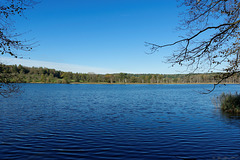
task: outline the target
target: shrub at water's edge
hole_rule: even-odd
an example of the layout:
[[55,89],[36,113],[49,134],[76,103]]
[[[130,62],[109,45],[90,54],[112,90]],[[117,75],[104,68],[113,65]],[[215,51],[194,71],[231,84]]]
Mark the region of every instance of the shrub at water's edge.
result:
[[220,106],[222,111],[224,112],[231,113],[240,113],[240,94],[236,93],[237,94],[230,94],[232,93],[228,94],[222,93],[219,98],[220,102]]

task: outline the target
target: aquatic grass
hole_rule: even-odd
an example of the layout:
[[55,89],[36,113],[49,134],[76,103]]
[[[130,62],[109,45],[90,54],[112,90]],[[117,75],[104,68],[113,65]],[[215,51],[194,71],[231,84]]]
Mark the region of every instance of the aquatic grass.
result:
[[223,112],[230,113],[240,113],[240,94],[239,94],[236,92],[235,94],[231,94],[231,93],[228,94],[222,93],[219,98],[220,103],[220,107]]

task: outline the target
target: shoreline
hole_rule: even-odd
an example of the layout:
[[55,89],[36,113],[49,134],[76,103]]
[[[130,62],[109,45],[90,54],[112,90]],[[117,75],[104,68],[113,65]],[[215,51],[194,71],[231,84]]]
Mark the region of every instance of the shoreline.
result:
[[[93,83],[95,82],[91,83],[79,83],[75,82],[71,83],[52,83],[36,82],[31,82],[29,83],[25,83],[28,84],[94,84],[98,85],[96,84],[112,85],[175,85],[180,84],[178,85],[183,85],[187,84],[194,85],[201,84],[199,85],[211,84],[213,85],[217,83]],[[236,84],[240,84],[238,83],[223,83],[221,84],[218,85]]]

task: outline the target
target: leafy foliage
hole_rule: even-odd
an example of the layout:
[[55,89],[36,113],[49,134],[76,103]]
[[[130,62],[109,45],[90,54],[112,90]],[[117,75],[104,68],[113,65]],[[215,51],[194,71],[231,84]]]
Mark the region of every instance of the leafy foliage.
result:
[[[181,84],[185,84],[194,83],[198,84],[203,83],[216,83],[216,78],[220,73],[195,74],[176,74],[170,75],[164,74],[166,75],[158,74],[133,74],[123,73],[107,74],[81,73],[77,73],[58,71],[54,69],[42,68],[43,67],[38,68],[32,67],[25,67],[21,65],[17,66],[18,65],[8,65],[0,64],[1,69],[2,69],[1,73],[7,73],[4,75],[9,75],[6,79],[8,83],[109,83],[114,84],[112,83],[119,84],[131,83],[152,84],[174,84],[172,83]],[[237,74],[223,82],[227,83],[240,83],[240,74]]]
[[15,73],[12,73],[8,70],[6,69],[4,65],[0,65],[0,83],[1,81],[0,86],[0,95],[4,97],[8,97],[12,95],[13,92],[18,92],[19,90],[19,89],[18,85],[11,83],[14,82],[20,82],[17,77],[13,82],[12,76],[13,78],[14,74]]

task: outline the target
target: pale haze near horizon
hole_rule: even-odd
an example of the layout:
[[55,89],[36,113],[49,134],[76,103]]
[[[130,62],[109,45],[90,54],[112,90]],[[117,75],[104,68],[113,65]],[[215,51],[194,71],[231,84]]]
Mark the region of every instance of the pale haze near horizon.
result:
[[177,40],[180,33],[175,31],[179,20],[178,17],[179,9],[175,0],[163,0],[159,1],[153,0],[146,1],[142,0],[121,0],[114,1],[104,0],[100,1],[94,0],[71,0],[67,1],[61,0],[50,0],[52,1],[42,0],[42,2],[25,13],[26,18],[16,17],[16,30],[21,33],[26,33],[22,38],[30,39],[37,42],[38,45],[30,52],[25,53],[21,52],[17,53],[24,59],[15,59],[3,56],[2,62],[6,64],[20,64],[30,67],[42,67],[53,68],[58,70],[82,73],[94,72],[100,74],[125,72],[126,73],[150,73],[165,74],[184,73],[185,68],[176,67],[171,68],[171,64],[164,63],[166,57],[172,54],[173,48],[165,48],[153,54],[148,55],[149,48],[144,45],[144,42],[151,42],[159,44],[169,43]]

